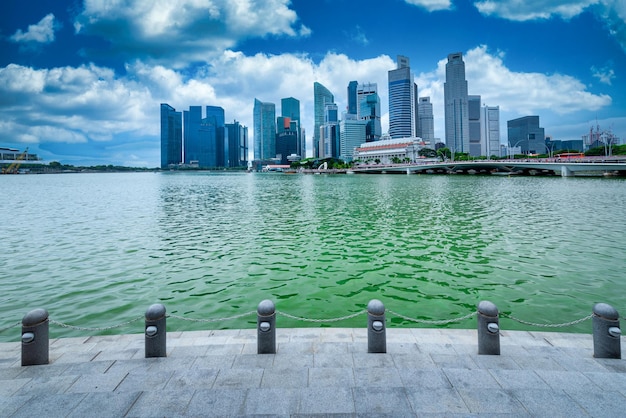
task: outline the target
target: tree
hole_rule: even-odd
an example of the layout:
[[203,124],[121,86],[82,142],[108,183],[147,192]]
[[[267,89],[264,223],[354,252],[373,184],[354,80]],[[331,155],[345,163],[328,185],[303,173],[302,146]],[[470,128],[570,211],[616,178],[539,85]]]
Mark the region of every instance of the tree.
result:
[[437,157],[438,153],[438,152],[433,149],[429,148],[423,148],[418,151],[418,153],[419,155],[426,158],[433,158]]

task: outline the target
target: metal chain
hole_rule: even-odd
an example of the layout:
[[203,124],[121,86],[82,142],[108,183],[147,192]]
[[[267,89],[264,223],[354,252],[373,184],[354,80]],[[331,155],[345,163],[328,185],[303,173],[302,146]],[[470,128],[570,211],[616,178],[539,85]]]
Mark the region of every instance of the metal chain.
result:
[[459,322],[477,315],[477,312],[475,311],[466,315],[462,317],[444,320],[427,320],[423,319],[411,318],[395,312],[389,309],[387,309],[388,312],[403,319],[414,322],[418,323],[436,325],[443,325],[452,323]]
[[349,315],[343,317],[326,319],[314,319],[299,317],[277,310],[276,313],[277,313],[291,319],[307,322],[321,323],[330,322],[336,322],[345,320],[353,318],[361,315],[367,312],[365,309],[359,312]]
[[245,313],[230,317],[211,319],[201,319],[189,318],[172,314],[168,314],[165,316],[169,317],[182,320],[194,322],[218,322],[236,319],[251,315],[256,313],[256,311],[250,311]]
[[122,323],[107,327],[80,327],[67,324],[52,319],[48,319],[50,323],[56,325],[66,328],[83,331],[104,331],[112,329],[119,328],[134,322],[144,319],[144,316],[141,316]]
[[21,324],[22,322],[20,321],[11,325],[0,329],[0,333],[1,333],[17,326]]
[[534,323],[526,321],[519,319],[507,314],[501,314],[501,316],[518,322],[523,324],[532,326],[550,328],[554,328],[565,327],[577,324],[583,322],[592,318],[594,314],[591,314],[583,318],[569,322],[565,323],[555,324],[544,324]]

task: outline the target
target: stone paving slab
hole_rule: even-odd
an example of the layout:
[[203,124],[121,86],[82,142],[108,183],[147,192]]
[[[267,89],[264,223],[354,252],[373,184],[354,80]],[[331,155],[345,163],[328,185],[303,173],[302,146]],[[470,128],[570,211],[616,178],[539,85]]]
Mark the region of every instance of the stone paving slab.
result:
[[256,355],[256,330],[170,332],[167,336],[167,358],[144,358],[144,335],[95,336],[50,340],[50,365],[21,367],[21,344],[0,342],[0,417],[43,416],[50,417],[267,416],[301,417],[319,416],[352,417],[478,416],[622,417],[626,408],[626,360],[594,359],[592,335],[541,332],[501,331],[501,356],[477,355],[477,334],[475,330],[419,329],[387,329],[387,354],[368,354],[366,329],[326,328],[278,329],[276,354]]

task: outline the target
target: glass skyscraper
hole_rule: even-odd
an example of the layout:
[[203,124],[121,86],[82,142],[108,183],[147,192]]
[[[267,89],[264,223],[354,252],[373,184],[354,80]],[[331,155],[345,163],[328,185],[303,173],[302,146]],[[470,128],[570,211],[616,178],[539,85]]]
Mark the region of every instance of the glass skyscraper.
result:
[[329,103],[334,103],[334,96],[328,89],[318,82],[314,82],[314,121],[313,144],[313,157],[315,158],[320,156],[320,151],[323,151],[323,144],[320,145],[321,134],[320,131],[321,126],[324,125],[325,105]]
[[468,95],[468,108],[469,140],[470,142],[469,155],[475,157],[482,155],[481,142],[481,95]]
[[224,166],[229,167],[246,167],[248,160],[248,128],[242,125],[237,121],[235,121],[231,124],[225,124],[226,138],[226,148],[225,153],[227,156]]
[[176,165],[182,163],[182,112],[176,112],[174,108],[168,104],[162,103],[160,106],[161,132],[161,168],[166,169],[171,165]]
[[276,118],[275,103],[262,102],[255,98],[253,114],[254,144],[254,160],[264,160],[271,159],[276,157]]
[[[303,158],[306,158],[306,146],[303,133],[302,134],[300,119],[300,101],[292,97],[281,99],[281,116],[284,118],[289,118],[289,125],[285,128],[290,131],[290,140],[292,140],[293,135],[296,135],[297,146],[295,151],[292,151]],[[278,134],[281,134],[281,124],[277,123],[278,130]]]
[[465,67],[461,52],[453,53],[448,55],[448,61],[446,65],[446,80],[444,86],[445,137],[446,146],[453,152],[459,152],[470,153],[469,117],[468,110],[468,84],[465,78]]
[[397,56],[397,68],[388,72],[389,100],[389,135],[393,138],[405,138],[414,137],[416,132],[416,120],[415,116],[416,112],[415,106],[416,100],[416,88],[409,64],[409,58],[402,56]]
[[347,110],[347,114],[358,114],[358,98],[357,100],[358,92],[358,81],[350,81],[347,88],[347,103],[348,101]]
[[420,97],[418,101],[418,120],[419,120],[417,136],[430,143],[430,148],[435,149],[434,125],[433,107],[429,97]]
[[380,99],[377,93],[377,83],[365,83],[363,84],[359,84],[357,90],[357,115],[358,119],[367,121],[366,128],[365,142],[370,142],[379,140],[382,134],[381,120]]
[[184,125],[184,160],[186,164],[195,165],[202,168],[212,168],[223,166],[225,158],[224,153],[224,121],[225,117],[223,108],[215,106],[206,106],[206,118],[202,117],[202,106],[190,106],[189,111],[184,111],[183,117]]

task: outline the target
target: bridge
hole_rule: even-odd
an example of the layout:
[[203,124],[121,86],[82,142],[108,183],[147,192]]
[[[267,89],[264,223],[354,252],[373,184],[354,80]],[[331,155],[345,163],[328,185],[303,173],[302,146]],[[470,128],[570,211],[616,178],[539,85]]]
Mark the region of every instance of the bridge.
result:
[[481,174],[504,175],[559,175],[564,177],[597,175],[614,176],[626,176],[626,158],[586,158],[573,161],[559,161],[555,159],[543,160],[491,160],[469,161],[455,161],[399,164],[358,166],[351,169],[354,173],[399,174]]

